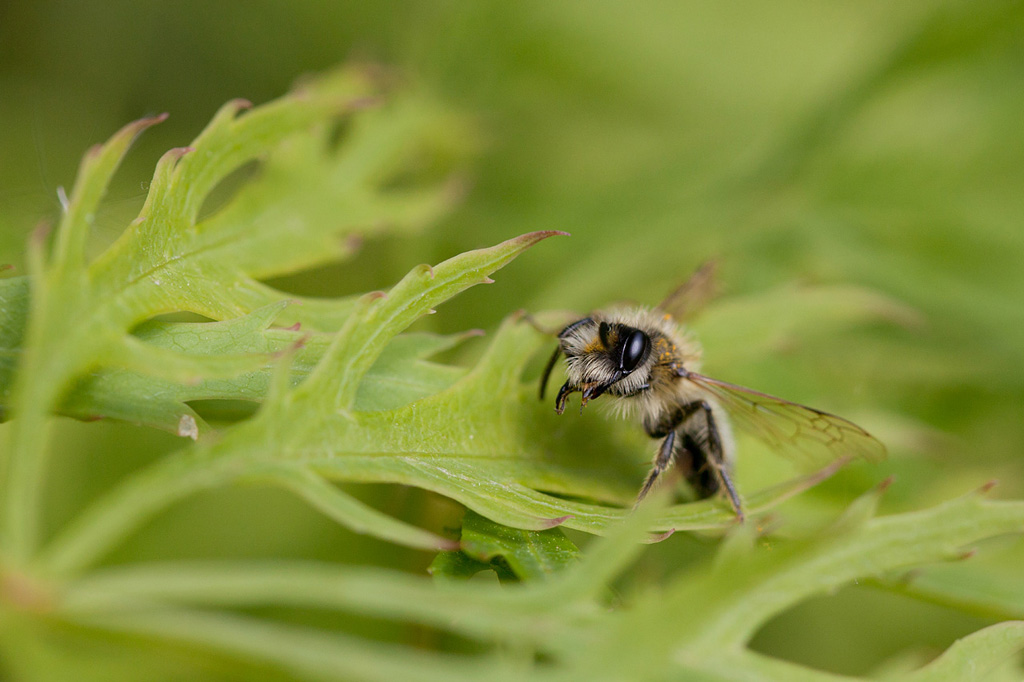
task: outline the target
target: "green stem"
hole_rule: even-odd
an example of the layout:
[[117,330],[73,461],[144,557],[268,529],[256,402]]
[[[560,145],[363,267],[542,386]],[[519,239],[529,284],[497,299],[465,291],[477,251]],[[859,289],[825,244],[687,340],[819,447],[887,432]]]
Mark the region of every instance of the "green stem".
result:
[[46,466],[47,425],[44,412],[36,409],[19,414],[12,427],[10,458],[7,464],[3,510],[3,546],[5,555],[12,563],[24,565],[31,557],[37,545],[39,533],[39,508]]
[[189,449],[173,454],[133,476],[96,502],[44,549],[39,563],[42,570],[55,577],[62,577],[82,571],[153,515],[173,503],[201,490],[220,485],[235,477],[235,462],[228,460],[212,460],[198,461],[194,450]]

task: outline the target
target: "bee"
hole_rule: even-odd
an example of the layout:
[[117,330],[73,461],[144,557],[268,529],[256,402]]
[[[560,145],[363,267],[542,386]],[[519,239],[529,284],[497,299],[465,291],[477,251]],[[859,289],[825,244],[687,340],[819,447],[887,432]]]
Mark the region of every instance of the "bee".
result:
[[655,308],[624,307],[594,312],[567,325],[557,334],[558,344],[541,377],[540,396],[543,401],[548,378],[563,353],[567,378],[555,397],[555,411],[561,415],[571,394],[581,392],[581,413],[588,402],[607,395],[620,415],[638,419],[649,437],[660,441],[651,468],[637,496],[638,505],[664,473],[673,463],[701,499],[724,493],[740,522],[744,520],[743,503],[733,480],[734,444],[731,431],[731,421],[785,454],[800,453],[815,458],[825,455],[830,459],[862,456],[873,460],[884,456],[885,447],[865,430],[842,417],[700,374],[701,348],[690,334],[675,320],[684,318],[697,301],[710,295],[713,266],[706,265]]

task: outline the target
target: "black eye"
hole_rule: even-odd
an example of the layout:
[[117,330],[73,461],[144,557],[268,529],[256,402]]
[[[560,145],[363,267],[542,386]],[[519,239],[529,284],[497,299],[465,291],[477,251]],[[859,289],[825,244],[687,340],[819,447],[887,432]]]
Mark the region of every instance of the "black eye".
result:
[[639,330],[635,330],[627,337],[622,349],[622,354],[619,363],[621,371],[628,373],[634,370],[643,357],[647,349],[649,342],[648,336],[643,332]]

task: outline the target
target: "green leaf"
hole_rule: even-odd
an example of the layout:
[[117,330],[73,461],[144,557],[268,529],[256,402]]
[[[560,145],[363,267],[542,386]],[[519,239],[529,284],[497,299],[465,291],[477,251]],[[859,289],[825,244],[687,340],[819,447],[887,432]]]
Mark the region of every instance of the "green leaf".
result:
[[498,663],[494,658],[473,659],[452,655],[418,653],[408,648],[325,632],[312,628],[274,623],[235,614],[164,610],[157,613],[141,611],[81,618],[79,622],[108,632],[158,638],[207,650],[214,650],[280,667],[292,675],[307,679],[348,680],[420,680],[425,681],[460,680],[478,680]]
[[[328,334],[267,327],[282,308],[281,304],[273,304],[242,318],[211,323],[180,323],[148,322],[133,333],[150,347],[180,352],[179,361],[194,369],[193,381],[180,377],[160,378],[150,373],[122,368],[99,371],[76,385],[60,408],[61,413],[80,418],[111,418],[176,432],[181,414],[192,412],[187,403],[208,400],[239,400],[257,403],[265,399],[272,372],[271,361],[296,344],[300,345],[291,362],[291,383],[296,384],[306,377],[322,356],[331,340]],[[475,333],[449,336],[415,333],[400,336],[387,346],[360,385],[356,405],[367,410],[395,408],[447,388],[466,372],[461,368],[430,362],[425,358],[454,346]],[[263,366],[247,373],[245,365],[250,360]]]
[[517,579],[527,581],[544,579],[565,569],[577,560],[579,551],[575,544],[558,528],[541,531],[524,531],[497,524],[471,511],[467,511],[463,519],[461,535],[461,552],[469,557],[487,565],[499,560],[508,567]]
[[[504,586],[501,590],[481,582],[442,582],[374,569],[290,562],[188,563],[111,568],[80,579],[62,594],[57,606],[63,618],[107,630],[141,633],[231,651],[244,650],[262,631],[282,633],[283,641],[299,644],[299,653],[281,653],[283,648],[266,641],[267,652],[246,654],[278,660],[297,673],[305,671],[307,653],[330,647],[328,639],[306,639],[302,630],[231,614],[196,610],[278,605],[332,609],[418,623],[481,640],[546,652],[546,667],[515,672],[500,666],[494,672],[517,680],[548,674],[554,679],[786,679],[822,682],[852,678],[815,670],[744,649],[749,636],[780,610],[856,579],[947,559],[964,545],[1007,532],[1024,532],[1024,505],[986,501],[975,494],[923,511],[865,520],[862,525],[802,540],[761,542],[741,561],[717,562],[673,575],[667,585],[645,584],[627,602],[611,610],[601,604],[605,586],[635,561],[644,545],[638,542],[664,501],[641,505],[636,514],[548,579]],[[955,680],[975,678],[1024,646],[1022,624],[1006,623],[963,638],[933,662],[904,679]],[[410,656],[405,648],[391,650],[398,667],[412,660],[445,668],[453,661],[446,655]],[[372,679],[376,673],[340,666],[336,675]],[[493,662],[487,653],[461,661],[466,665]],[[354,643],[341,636],[338,645],[343,652]],[[674,627],[665,629],[665,614],[672,614]],[[366,653],[371,658],[384,653],[372,646]],[[229,624],[237,625],[236,635],[228,637]],[[181,625],[194,622],[194,633]]]
[[[216,320],[237,318],[290,298],[259,283],[255,279],[289,272],[344,256],[352,250],[351,237],[377,232],[385,225],[409,229],[433,220],[452,200],[442,180],[390,186],[390,180],[406,172],[414,152],[445,144],[447,120],[429,107],[399,102],[365,110],[379,89],[366,70],[345,69],[306,84],[299,92],[239,115],[249,104],[238,100],[223,107],[191,147],[172,150],[160,158],[141,214],[111,247],[89,264],[82,255],[95,208],[134,135],[163,118],[134,122],[86,156],[58,233],[54,259],[47,265],[37,238],[30,259],[32,295],[21,354],[10,395],[10,411],[18,417],[13,426],[2,526],[11,557],[23,562],[34,552],[38,539],[38,506],[45,468],[46,414],[57,411],[73,386],[100,368],[130,367],[164,378],[194,380],[197,374],[212,378],[251,370],[265,361],[255,357],[200,362],[141,345],[127,332],[154,315],[178,311],[196,312]],[[200,216],[203,204],[216,186],[243,164],[261,158],[264,171],[209,217]],[[337,324],[353,307],[350,300],[299,308],[278,323],[301,322],[313,329]],[[336,153],[329,143],[330,127],[350,115],[360,120]],[[191,410],[179,409],[176,421],[165,405],[137,417],[168,423],[195,418]],[[9,350],[20,334],[4,333]],[[5,286],[5,291],[16,295],[26,290]],[[18,323],[18,305],[7,319]]]
[[401,522],[366,505],[342,491],[308,469],[299,466],[277,465],[255,473],[250,473],[248,477],[257,481],[276,484],[295,493],[325,515],[358,533],[372,532],[377,537],[411,547],[430,550],[453,549],[459,543]]
[[[441,551],[434,557],[427,571],[435,578],[441,581],[456,580],[466,580],[482,572],[493,569],[497,572],[501,569],[490,564],[473,558],[461,551]],[[502,578],[513,578],[506,570]]]
[[[323,372],[324,382],[312,383],[323,365],[332,361],[330,351],[304,383],[269,400],[255,419],[238,425],[214,443],[176,454],[134,475],[94,505],[52,543],[48,558],[54,571],[76,570],[92,561],[152,513],[197,490],[228,484],[252,471],[261,473],[270,461],[300,466],[331,480],[359,483],[394,483],[417,486],[448,496],[498,523],[526,530],[546,530],[555,524],[599,534],[629,514],[628,509],[564,499],[539,491],[549,490],[630,505],[642,471],[624,479],[604,462],[578,458],[558,428],[558,418],[536,400],[535,387],[521,383],[522,369],[545,338],[513,317],[502,326],[478,366],[445,390],[392,410],[338,410],[326,400],[342,371]],[[651,532],[730,527],[737,522],[728,505],[715,498],[668,508],[652,523]],[[762,512],[833,473],[837,465],[751,494],[747,498],[750,513]],[[495,248],[494,253],[523,248],[525,244],[514,240]],[[374,336],[367,328],[345,330],[356,339]],[[464,258],[436,268],[437,279]],[[552,424],[551,431],[541,431],[523,424]],[[385,301],[403,301],[393,291]],[[352,525],[374,532],[360,520]],[[404,295],[414,300],[420,295],[410,290]],[[488,249],[469,258],[483,258]],[[373,317],[366,325],[381,324]]]
[[[768,543],[740,561],[694,569],[677,577],[665,592],[648,595],[602,636],[603,644],[592,649],[588,660],[579,662],[588,670],[644,676],[644,670],[660,669],[668,661],[699,670],[722,671],[721,653],[740,650],[768,619],[804,599],[836,588],[857,579],[879,575],[889,571],[958,557],[966,544],[1005,533],[1020,533],[1024,528],[1024,503],[985,501],[976,493],[924,511],[873,519],[857,526],[843,525],[841,530],[790,543]],[[665,623],[670,614],[697,613],[699,617],[678,620],[670,632],[654,630],[652,624]],[[630,635],[635,644],[628,657],[612,643]],[[600,651],[616,652],[607,656],[594,655]]]
[[[78,519],[73,528],[55,540],[49,561],[58,572],[76,568],[103,552],[111,542],[143,521],[144,517],[189,493],[271,471],[280,471],[278,464],[288,466],[288,487],[296,490],[296,469],[341,480],[368,481],[358,473],[359,461],[365,462],[366,444],[393,441],[401,447],[401,438],[417,440],[416,452],[431,447],[432,430],[452,422],[447,418],[431,424],[422,407],[430,398],[390,411],[352,412],[359,386],[390,340],[432,307],[474,284],[490,281],[487,276],[533,244],[556,233],[540,232],[509,240],[497,246],[457,256],[433,268],[419,267],[386,295],[367,296],[333,340],[307,378],[293,390],[270,390],[260,412],[252,419],[235,427],[216,442],[181,451],[134,475]],[[424,546],[423,534],[396,531],[398,525],[336,495],[324,495],[328,488],[312,488],[306,475],[301,494],[348,525],[393,540],[405,539],[415,546]],[[356,459],[356,474],[330,476],[326,464],[346,465]],[[374,457],[390,473],[394,481],[396,459]],[[435,547],[444,545],[433,538],[428,544]],[[420,412],[416,420],[405,415]]]
[[1024,649],[1024,622],[1005,622],[973,633],[957,641],[935,660],[923,668],[904,678],[909,682],[953,682],[970,679],[987,679],[987,675],[995,668],[1001,665],[1009,658]]

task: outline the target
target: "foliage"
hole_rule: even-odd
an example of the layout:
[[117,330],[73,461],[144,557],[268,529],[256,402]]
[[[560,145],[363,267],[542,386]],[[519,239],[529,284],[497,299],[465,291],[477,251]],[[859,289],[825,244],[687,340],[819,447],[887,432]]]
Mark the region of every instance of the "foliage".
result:
[[[86,154],[58,226],[31,234],[23,275],[6,271],[0,281],[0,431],[0,677],[16,679],[684,679],[689,680],[1018,679],[1024,615],[1017,578],[1024,516],[1022,502],[993,500],[984,480],[1003,475],[1002,496],[1018,497],[1019,414],[1005,407],[1021,396],[1018,243],[1010,217],[1019,206],[1019,90],[1004,85],[1020,64],[1005,26],[1020,21],[1019,6],[994,1],[973,8],[919,4],[888,10],[888,33],[852,10],[821,10],[871,45],[815,77],[799,47],[768,42],[758,11],[722,22],[721,53],[771,55],[802,70],[798,86],[776,78],[771,95],[725,60],[718,75],[693,71],[712,20],[679,22],[678,8],[622,14],[558,5],[502,17],[502,31],[476,32],[506,11],[487,3],[464,8],[463,26],[449,30],[447,9],[420,7],[421,31],[445,36],[449,57],[411,40],[416,86],[365,64],[327,74],[266,105],[229,102],[192,144],[161,157],[139,214],[108,246],[104,197],[131,142],[164,117],[138,120]],[[739,482],[753,520],[739,526],[722,500],[676,501],[658,497],[629,512],[651,445],[636,429],[596,414],[556,416],[535,398],[538,366],[552,341],[513,311],[524,306],[545,326],[568,316],[542,308],[599,305],[624,295],[651,300],[696,262],[717,252],[728,291],[690,322],[707,351],[707,373],[835,409],[860,421],[890,445],[891,461],[798,472],[751,441],[740,440]],[[488,117],[473,125],[418,88],[424,83]],[[309,270],[326,279],[346,273],[345,295],[303,284]],[[502,87],[452,93],[476,68]],[[481,123],[491,137],[476,168],[468,165]],[[844,633],[816,658],[816,630]],[[657,69],[626,69],[604,52],[654,64]],[[495,286],[469,291],[522,254]],[[479,179],[468,203],[457,208],[468,172]],[[550,229],[522,234],[524,225],[572,229],[571,241]],[[720,100],[693,98],[703,77]],[[929,613],[955,625],[931,632]],[[848,604],[887,598],[885,610]]]

